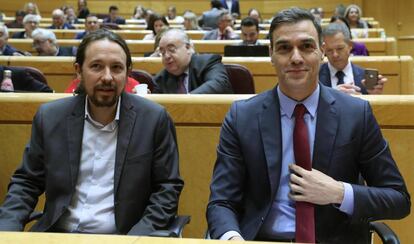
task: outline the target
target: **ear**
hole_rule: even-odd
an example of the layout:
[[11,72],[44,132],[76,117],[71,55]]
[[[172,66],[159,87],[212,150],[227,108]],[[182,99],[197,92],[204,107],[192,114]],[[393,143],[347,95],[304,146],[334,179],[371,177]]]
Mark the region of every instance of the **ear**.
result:
[[275,66],[273,58],[273,54],[272,56],[273,52],[273,48],[269,46],[269,55],[271,59],[272,66]]
[[74,67],[76,72],[76,77],[79,79],[81,79],[81,67],[78,63],[74,63]]

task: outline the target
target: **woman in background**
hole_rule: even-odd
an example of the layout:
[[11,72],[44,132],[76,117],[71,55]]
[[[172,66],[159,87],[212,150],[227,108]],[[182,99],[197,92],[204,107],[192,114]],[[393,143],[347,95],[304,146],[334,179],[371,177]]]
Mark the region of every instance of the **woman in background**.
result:
[[169,26],[169,24],[165,17],[157,14],[154,14],[150,16],[148,24],[149,30],[152,30],[152,33],[150,33],[144,36],[143,40],[155,40],[155,37],[160,30],[165,26]]

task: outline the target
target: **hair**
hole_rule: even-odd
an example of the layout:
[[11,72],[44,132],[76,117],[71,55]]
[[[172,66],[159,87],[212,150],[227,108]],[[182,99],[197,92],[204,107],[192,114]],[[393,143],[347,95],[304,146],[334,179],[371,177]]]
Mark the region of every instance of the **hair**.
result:
[[335,9],[335,13],[340,16],[343,17],[345,16],[345,11],[346,9],[344,5],[342,4],[338,4],[340,5],[337,5]]
[[134,9],[133,15],[134,17],[137,13],[137,9],[140,8],[142,11],[142,15],[139,17],[143,18],[144,17],[146,13],[146,9],[141,5],[137,5]]
[[168,7],[167,10],[170,10],[174,12],[175,14],[176,12],[176,7],[172,5]]
[[107,40],[113,42],[114,42],[120,46],[124,51],[126,55],[126,64],[128,69],[132,69],[132,60],[130,51],[124,39],[117,34],[113,32],[103,29],[98,29],[98,30],[90,33],[85,36],[79,46],[77,50],[75,61],[81,68],[83,64],[85,59],[85,53],[88,46],[92,43],[96,41],[103,40]]
[[362,15],[362,11],[361,9],[358,5],[352,4],[350,4],[350,5],[346,7],[344,14],[344,16],[347,20],[348,18],[349,12],[350,12],[352,8],[358,9],[357,10],[359,14],[359,19]]
[[109,8],[109,12],[114,11],[112,10],[118,11],[119,10],[117,6],[113,5],[112,4]]
[[9,37],[8,29],[6,25],[4,23],[0,23],[0,31],[4,32],[3,33],[3,38],[6,39]]
[[148,27],[147,29],[152,31],[155,37],[155,35],[156,35],[154,26],[155,22],[161,20],[164,24],[165,26],[169,26],[169,24],[165,16],[162,16],[158,14],[152,14],[149,19]]
[[223,7],[220,1],[221,0],[211,0],[211,6],[212,8],[216,8],[219,9]]
[[27,14],[27,16],[26,14],[23,20],[23,24],[26,24],[27,22],[31,22],[31,21],[39,23],[41,19],[42,18],[38,15],[31,14]]
[[222,10],[217,19],[217,23],[218,23],[224,19],[224,17],[228,15],[232,17],[233,18],[229,12],[230,11],[224,10]]
[[26,12],[22,10],[17,10],[15,13],[15,17],[24,16],[22,17],[26,16]]
[[29,5],[33,5],[34,7],[34,14],[39,15],[40,15],[40,12],[38,7],[35,3],[31,2],[27,2],[27,4],[26,2],[23,8],[23,9],[27,14],[27,9]]
[[346,42],[350,42],[351,40],[351,35],[350,31],[347,26],[343,23],[330,23],[323,31],[323,37],[330,36],[332,36],[338,33],[342,33]]
[[255,26],[257,31],[259,31],[259,24],[257,20],[251,17],[248,17],[244,18],[241,22],[241,27],[246,26],[246,27]]
[[321,27],[312,14],[308,11],[304,9],[294,7],[292,8],[286,9],[279,12],[275,15],[271,23],[271,25],[269,31],[270,42],[270,46],[273,47],[273,33],[276,29],[282,25],[287,24],[294,24],[299,22],[302,21],[308,20],[312,22],[317,32],[320,46],[322,45],[322,31]]
[[52,12],[52,16],[57,16],[64,17],[65,15],[64,11],[61,9],[54,9]]
[[156,35],[154,39],[154,50],[158,49],[159,43],[162,37],[169,28],[168,26],[165,26],[161,28],[161,29]]
[[250,8],[248,12],[248,16],[250,16],[251,12],[256,11],[258,13],[260,21],[262,21],[262,19],[261,14],[259,10],[255,8]]
[[50,40],[52,44],[57,45],[56,42],[56,36],[51,30],[40,28],[36,28],[32,33],[31,35],[33,39],[38,38],[43,39]]
[[197,30],[199,26],[198,25],[197,15],[194,13],[190,11],[187,11],[183,16],[183,18],[189,20],[191,26],[191,30]]
[[164,36],[173,34],[173,36],[180,40],[187,45],[189,45],[192,52],[194,53],[195,51],[193,44],[191,41],[191,40],[184,30],[180,29],[171,28],[167,30],[161,35],[160,41]]
[[[349,31],[351,33],[350,27],[348,22],[345,17],[336,15],[334,16],[332,16],[330,20],[330,23],[333,23],[337,21],[338,20],[339,20],[343,23],[345,24]],[[351,34],[350,39],[352,39],[352,34]]]

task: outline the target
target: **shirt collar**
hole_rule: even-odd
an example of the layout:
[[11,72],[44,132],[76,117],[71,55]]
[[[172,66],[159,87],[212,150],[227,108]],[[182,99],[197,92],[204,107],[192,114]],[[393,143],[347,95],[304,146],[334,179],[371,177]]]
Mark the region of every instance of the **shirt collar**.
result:
[[[88,96],[86,96],[85,101],[85,120],[89,121],[90,122],[95,126],[99,128],[103,128],[104,126],[100,123],[94,120],[90,114],[88,107]],[[118,100],[116,108],[116,112],[114,121],[119,121],[120,113],[121,95]]]
[[290,117],[288,118],[292,118],[295,107],[298,104],[303,104],[306,108],[311,117],[314,118],[317,110],[319,99],[320,90],[319,83],[316,88],[311,95],[304,100],[300,102],[296,101],[292,99],[287,96],[281,91],[279,85],[277,88],[278,95],[279,97],[281,116],[282,116],[284,115]]
[[[345,76],[351,72],[352,74],[352,68],[351,63],[348,59],[348,62],[346,66],[345,66],[343,70],[342,70],[345,75]],[[337,74],[338,70],[328,62],[328,65],[330,73],[331,78],[336,77],[336,72]]]

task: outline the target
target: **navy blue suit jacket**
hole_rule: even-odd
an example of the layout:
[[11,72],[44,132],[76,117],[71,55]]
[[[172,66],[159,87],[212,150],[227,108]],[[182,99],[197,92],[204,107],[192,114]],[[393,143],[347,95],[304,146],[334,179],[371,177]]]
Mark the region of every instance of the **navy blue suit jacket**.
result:
[[[316,241],[324,243],[370,243],[370,237],[368,229],[368,222],[380,219],[395,219],[405,217],[410,211],[410,198],[401,175],[392,157],[388,146],[373,115],[368,102],[321,85],[313,154],[313,167],[339,181],[351,183],[354,193],[354,211],[351,217],[332,205],[315,205]],[[211,186],[211,193],[207,210],[207,217],[209,229],[212,238],[216,239],[228,231],[233,230],[239,232],[246,240],[253,240],[257,238],[260,229],[270,210],[279,187],[282,157],[282,149],[280,107],[276,89],[262,93],[247,100],[236,101],[226,116],[222,127],[215,166]],[[361,173],[368,186],[358,185],[358,179]]]
[[[354,79],[355,85],[361,88],[361,93],[364,94],[368,94],[368,93],[365,87],[361,82],[364,78],[364,76],[365,70],[361,67],[357,65],[351,63]],[[319,72],[319,79],[322,84],[329,87],[332,87],[331,82],[330,73],[328,63],[325,63],[321,65]]]
[[13,56],[13,53],[18,52],[18,50],[11,46],[7,44],[5,44],[5,48],[1,55],[6,56]]
[[239,1],[237,0],[232,0],[232,6],[230,10],[226,2],[226,0],[221,0],[221,2],[224,8],[228,9],[230,13],[237,13],[240,17],[240,10]]

